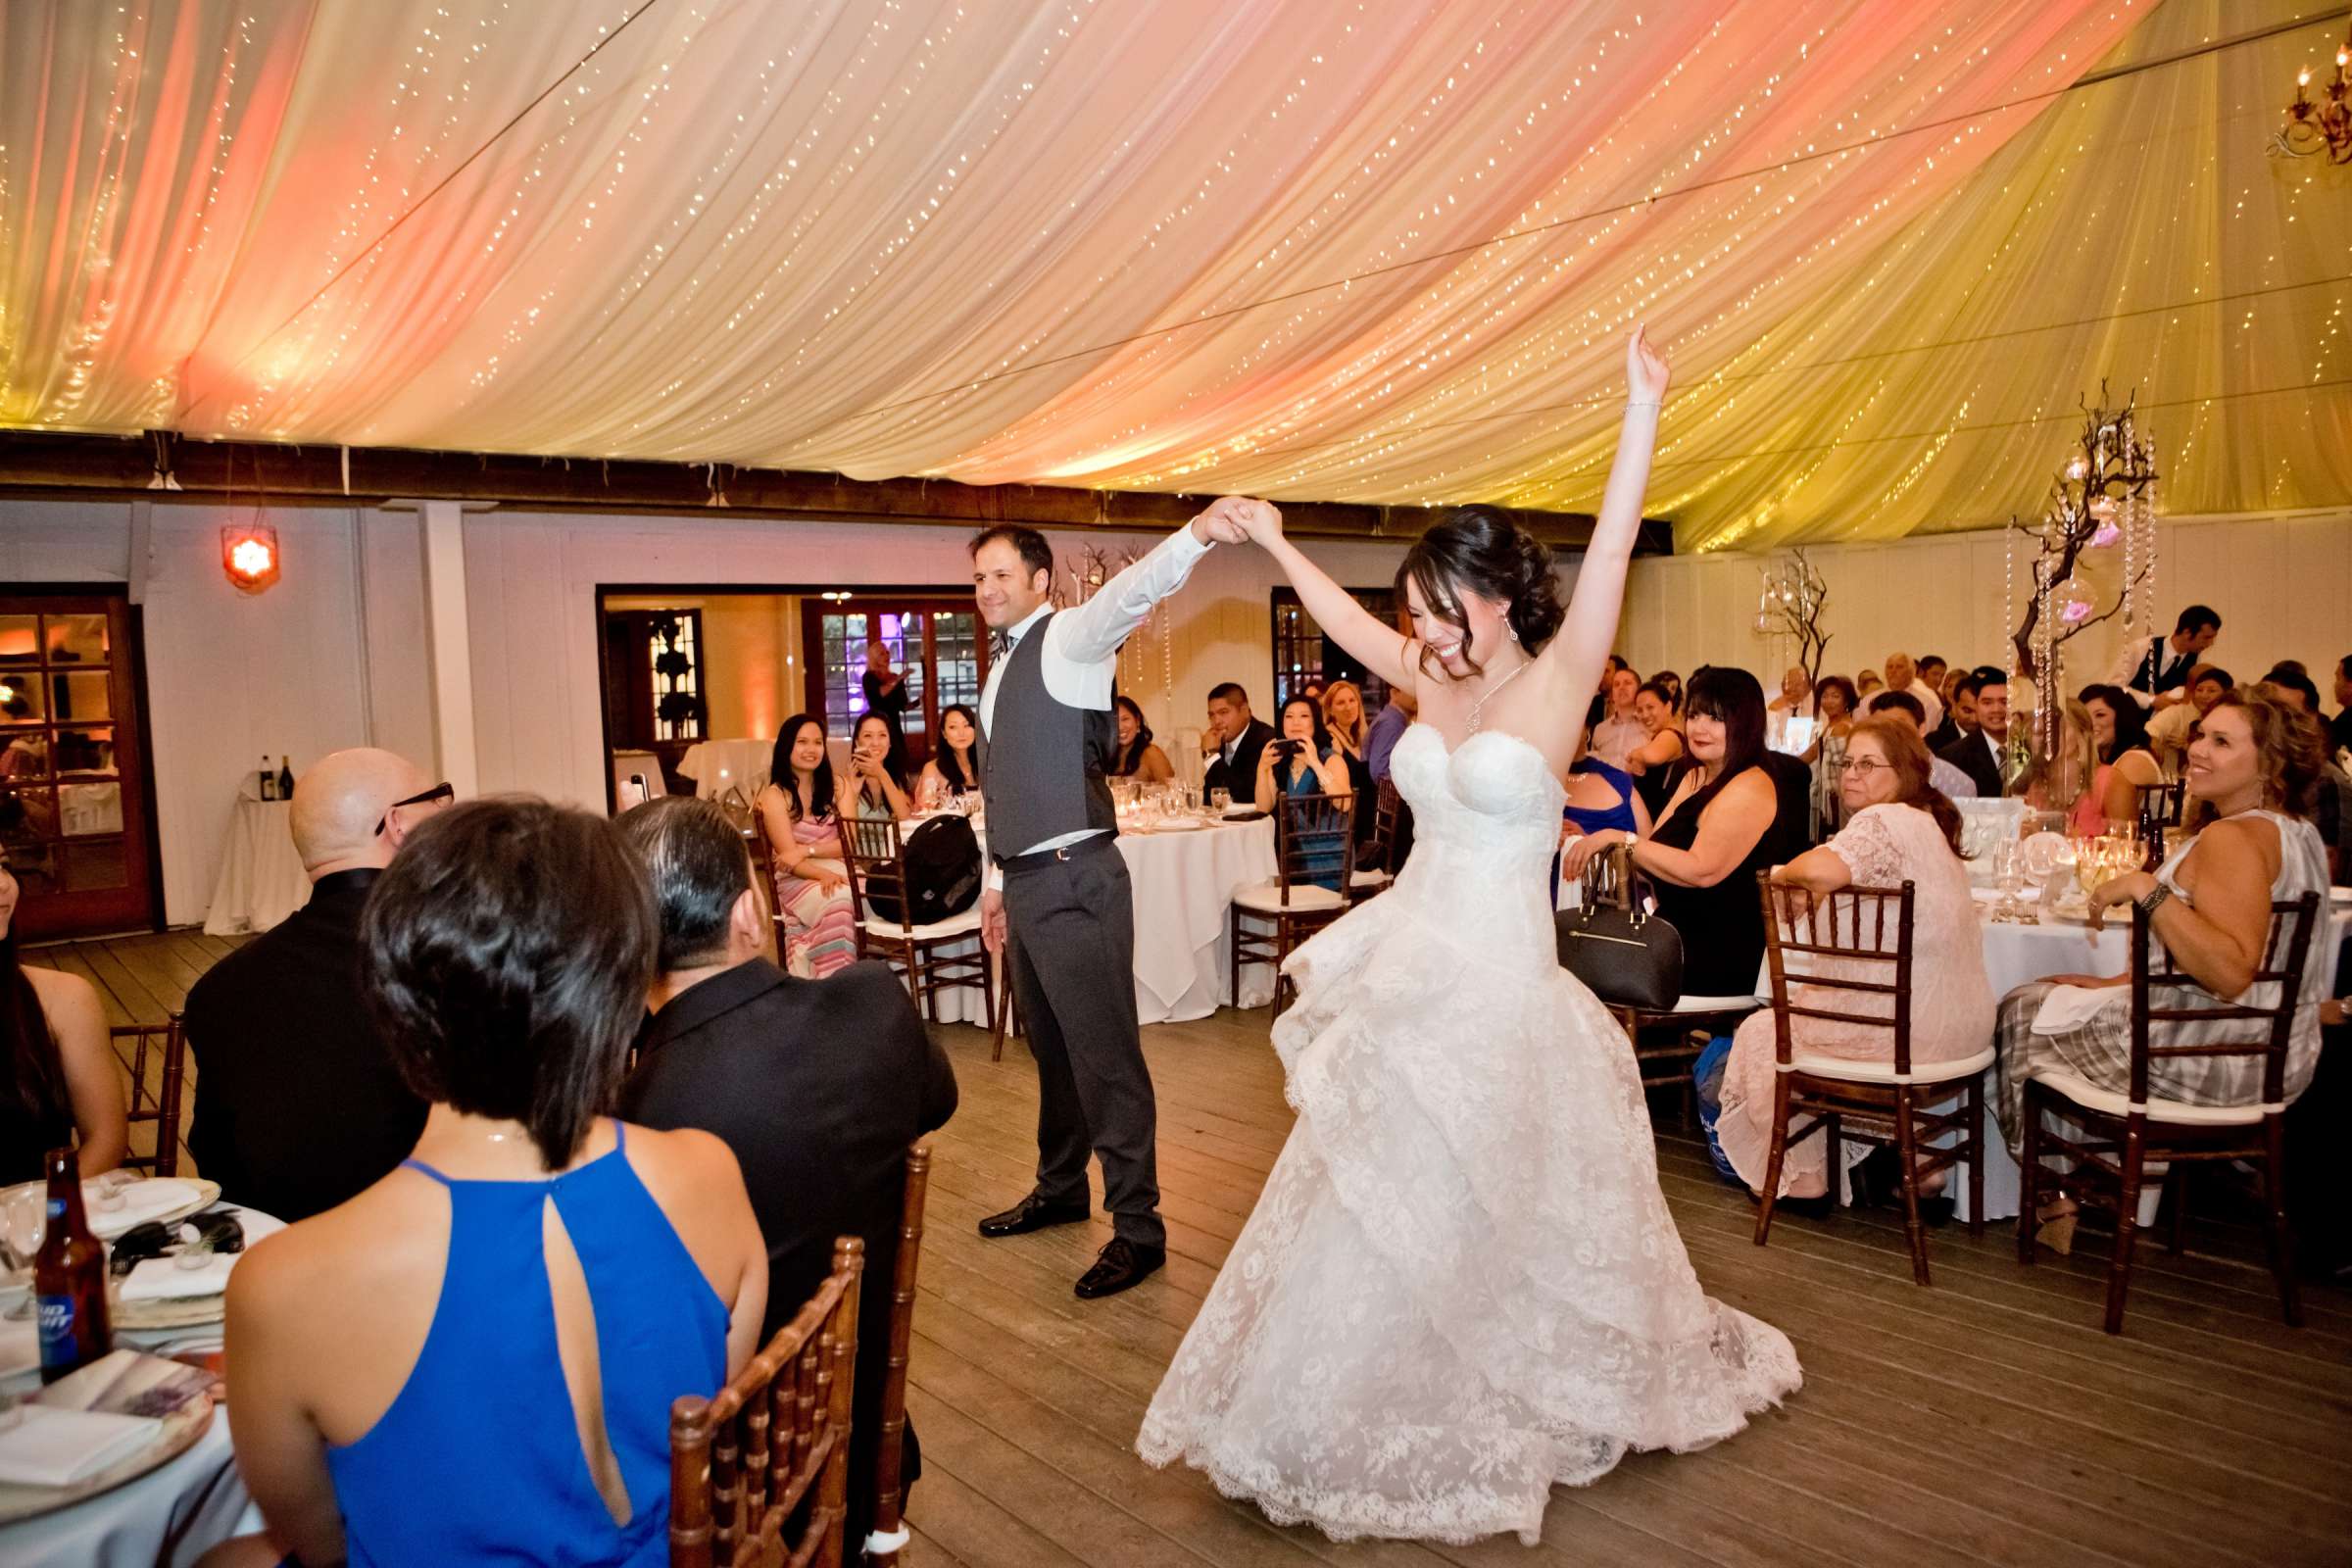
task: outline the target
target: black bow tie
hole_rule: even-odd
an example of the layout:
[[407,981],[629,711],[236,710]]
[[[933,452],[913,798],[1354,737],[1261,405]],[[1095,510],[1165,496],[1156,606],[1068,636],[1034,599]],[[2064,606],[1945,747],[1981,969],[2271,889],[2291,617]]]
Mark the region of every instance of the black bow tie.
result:
[[1000,630],[990,632],[988,647],[992,662],[1004,659],[1012,647],[1012,639],[1007,632]]

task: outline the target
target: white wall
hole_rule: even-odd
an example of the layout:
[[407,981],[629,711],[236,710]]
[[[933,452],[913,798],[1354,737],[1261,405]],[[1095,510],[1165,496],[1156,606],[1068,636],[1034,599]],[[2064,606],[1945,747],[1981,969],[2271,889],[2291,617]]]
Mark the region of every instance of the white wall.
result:
[[[2180,608],[2199,601],[2218,610],[2225,623],[2211,657],[2240,679],[2255,679],[2283,658],[2306,662],[2327,701],[2333,662],[2352,650],[2352,510],[2314,514],[2162,520],[2152,606],[2167,632]],[[1999,532],[1971,532],[1877,544],[1813,547],[1807,554],[1831,586],[1825,624],[1832,634],[1822,670],[1852,675],[1863,665],[1879,666],[1889,652],[1936,653],[1955,662],[2006,663],[2008,632],[2024,610],[2021,596],[2004,623],[2004,540]],[[1685,674],[1702,663],[1735,664],[1754,670],[1770,690],[1794,654],[1788,640],[1759,638],[1752,629],[1765,557],[1714,554],[1635,561],[1618,646],[1638,670],[1671,667]],[[2120,620],[2092,629],[2068,648],[2068,685],[2075,688],[2098,678],[2120,641]],[[2019,558],[2018,594],[2023,594],[2024,557]]]

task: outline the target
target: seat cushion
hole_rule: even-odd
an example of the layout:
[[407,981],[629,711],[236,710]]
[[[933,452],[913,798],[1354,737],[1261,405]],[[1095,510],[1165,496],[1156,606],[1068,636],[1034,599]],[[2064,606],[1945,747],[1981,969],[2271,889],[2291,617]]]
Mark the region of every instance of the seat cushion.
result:
[[1822,1055],[1794,1054],[1788,1070],[1818,1077],[1858,1083],[1890,1084],[1907,1081],[1914,1084],[1949,1082],[1976,1076],[1994,1063],[1996,1053],[1989,1045],[1981,1052],[1966,1057],[1923,1062],[1915,1059],[1908,1080],[1898,1078],[1891,1059],[1858,1059]]
[[[2149,1121],[2186,1126],[2258,1125],[2270,1108],[2260,1104],[2219,1106],[2191,1104],[2151,1098],[2145,1108]],[[2076,1074],[2045,1067],[2033,1070],[2030,1078],[2085,1109],[2121,1119],[2132,1111],[2128,1094],[2101,1089]]]
[[1336,910],[1345,906],[1346,901],[1338,891],[1311,885],[1294,885],[1288,890],[1289,902],[1287,907],[1283,902],[1283,890],[1277,882],[1244,885],[1234,891],[1232,902],[1243,908],[1265,913]]
[[1358,888],[1367,888],[1384,886],[1393,879],[1388,871],[1376,869],[1359,869],[1351,875],[1351,886]]
[[915,925],[910,933],[897,921],[869,915],[862,921],[862,927],[869,936],[892,940],[927,943],[976,935],[980,929],[980,912],[976,904],[972,908],[939,922]]

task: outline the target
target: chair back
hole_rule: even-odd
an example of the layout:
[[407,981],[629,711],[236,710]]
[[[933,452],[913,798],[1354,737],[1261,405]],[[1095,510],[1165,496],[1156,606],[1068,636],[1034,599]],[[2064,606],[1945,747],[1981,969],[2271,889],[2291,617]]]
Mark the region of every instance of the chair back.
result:
[[[2178,965],[2169,951],[2153,935],[2148,916],[2134,907],[2132,932],[2130,1104],[2137,1108],[2149,1102],[2148,1081],[2152,1061],[2199,1056],[2264,1055],[2262,1099],[2264,1109],[2283,1109],[2283,1075],[2305,970],[2319,919],[2319,893],[2307,892],[2293,902],[2274,902],[2263,955],[2248,990],[2273,982],[2279,988],[2275,1005],[2260,1006],[2221,1002]],[[2156,1045],[2153,1039],[2155,1023],[2243,1025],[2191,1044]],[[2180,998],[2181,1004],[2157,1004],[2160,992],[2168,1004]]]
[[1348,889],[1355,864],[1354,825],[1357,797],[1317,794],[1291,795],[1286,792],[1276,798],[1276,830],[1277,874],[1286,905],[1291,886],[1329,886],[1342,891]]
[[[1910,1077],[1912,973],[1914,947],[1915,884],[1907,879],[1897,888],[1850,886],[1823,894],[1759,873],[1775,1028],[1776,1060],[1785,1070],[1792,1060],[1791,1019],[1801,1016],[1891,1030],[1893,1068],[1898,1083]],[[1808,988],[1801,1002],[1791,1000],[1791,980]]]
[[[172,1009],[166,1023],[120,1026],[110,1030],[111,1041],[129,1044],[129,1123],[155,1122],[156,1132],[153,1153],[145,1155],[124,1154],[122,1165],[145,1169],[159,1178],[176,1175],[186,1050],[181,1013]],[[150,1089],[150,1054],[156,1057],[156,1076]]]
[[2157,827],[2177,827],[2182,824],[2185,800],[2185,785],[2183,780],[2171,780],[2140,788],[2138,804],[2141,813],[2152,818]]
[[896,1563],[902,1546],[895,1542],[903,1530],[903,1440],[906,1424],[906,1390],[931,1149],[920,1143],[906,1152],[898,1251],[895,1259],[886,1371],[877,1414],[879,1448],[875,1469],[876,1499],[872,1512],[874,1537],[883,1543],[867,1552],[869,1563]]
[[[863,1242],[845,1235],[836,1241],[833,1271],[800,1311],[714,1397],[681,1396],[671,1406],[670,1561],[674,1568],[839,1568],[843,1562],[849,1441]],[[797,1543],[786,1540],[786,1530],[807,1500]]]
[[861,927],[876,894],[882,895],[883,907],[897,907],[902,933],[912,933],[913,900],[908,896],[900,824],[895,818],[843,817],[840,824],[852,897],[854,918]]
[[1392,874],[1396,870],[1395,859],[1401,797],[1391,779],[1383,779],[1378,782],[1373,808],[1372,828],[1356,851],[1356,860],[1358,868]]

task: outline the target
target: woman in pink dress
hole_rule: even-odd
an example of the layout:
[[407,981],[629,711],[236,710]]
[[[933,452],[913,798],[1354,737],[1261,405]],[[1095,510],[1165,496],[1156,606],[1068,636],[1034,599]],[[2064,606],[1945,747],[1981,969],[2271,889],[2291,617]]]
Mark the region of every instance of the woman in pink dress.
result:
[[[1992,1033],[1994,1010],[1965,867],[1958,854],[1959,812],[1929,781],[1929,755],[1915,727],[1880,716],[1856,722],[1847,740],[1839,787],[1851,819],[1835,837],[1774,872],[1775,879],[1825,893],[1848,886],[1890,888],[1915,884],[1911,1053],[1915,1062],[1956,1059],[1983,1052]],[[1766,1172],[1775,1101],[1776,1054],[1774,1014],[1768,1009],[1751,1014],[1738,1029],[1724,1073],[1717,1135],[1723,1153],[1742,1180],[1759,1192]],[[1891,1060],[1892,1029],[1798,1015],[1789,1020],[1793,1047],[1804,1054],[1866,1060]],[[1817,1198],[1830,1191],[1823,1141],[1815,1137],[1785,1151],[1780,1198]],[[1830,960],[1843,978],[1885,981],[1888,965],[1865,960]],[[1861,1011],[1879,1000],[1839,989],[1819,1004],[1835,1010]],[[1806,987],[1792,987],[1791,1004],[1805,1005]],[[1869,1152],[1867,1144],[1847,1146],[1858,1156]],[[1931,1189],[1941,1187],[1941,1172],[1929,1179]]]
[[2135,823],[2139,791],[2162,782],[2162,769],[2147,745],[2146,716],[2135,701],[2119,687],[2093,686],[2082,693],[2082,703],[2090,721],[2092,742],[2097,763],[2089,784],[2069,814],[2070,828],[2079,837],[2096,837],[2109,831],[2130,830]]
[[771,757],[770,781],[755,802],[769,852],[776,906],[783,921],[782,964],[800,978],[823,978],[857,959],[856,930],[839,824],[842,803],[830,763],[823,724],[811,714],[800,713],[784,722]]

